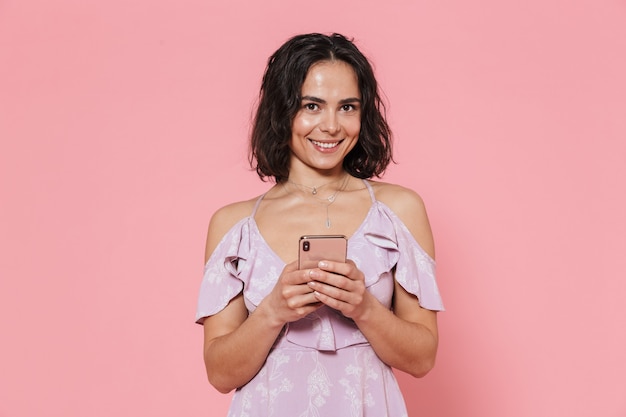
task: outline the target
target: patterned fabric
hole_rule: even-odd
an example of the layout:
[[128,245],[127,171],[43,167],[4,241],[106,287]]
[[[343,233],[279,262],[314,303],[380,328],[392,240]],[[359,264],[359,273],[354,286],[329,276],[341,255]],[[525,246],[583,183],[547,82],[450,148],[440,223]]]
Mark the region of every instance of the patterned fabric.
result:
[[[281,416],[310,417],[330,416],[361,417],[401,417],[407,415],[403,398],[391,369],[380,360],[354,322],[337,311],[325,306],[299,321],[287,324],[277,339],[262,369],[250,382],[235,392],[228,417],[258,417]],[[367,289],[386,307],[391,308],[394,285],[394,275],[399,284],[410,293],[416,295],[422,307],[437,311],[444,310],[435,279],[435,262],[420,246],[403,223],[386,205],[376,200],[368,182],[364,181],[370,192],[373,203],[361,226],[348,241],[348,255],[364,273]],[[272,289],[285,264],[265,242],[256,225],[253,214],[241,220],[225,235],[206,264],[199,297],[196,321],[201,324],[205,318],[222,310],[230,300],[242,291],[248,311],[252,312]]]

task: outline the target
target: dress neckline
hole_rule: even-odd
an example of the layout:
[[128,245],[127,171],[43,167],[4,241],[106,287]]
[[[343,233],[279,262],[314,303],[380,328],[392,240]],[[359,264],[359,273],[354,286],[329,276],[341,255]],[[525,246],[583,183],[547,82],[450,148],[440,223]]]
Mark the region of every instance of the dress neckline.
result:
[[[252,212],[248,217],[249,222],[253,227],[255,235],[256,234],[263,245],[274,258],[281,262],[284,266],[286,263],[275,251],[268,243],[258,227],[255,218],[256,211],[265,195],[265,193],[257,199],[257,201]],[[348,242],[348,247],[350,246],[350,242],[357,236],[362,233],[363,230],[371,217],[376,205],[379,203],[376,199],[371,185],[367,180],[363,179],[362,180],[369,192],[372,202],[365,217],[354,232],[347,238]]]
[[[258,237],[262,244],[272,256],[276,259],[281,262],[282,265],[286,265],[286,263],[274,250],[268,243],[260,231],[256,222],[253,216],[249,216],[248,220],[251,225],[254,232]],[[378,201],[375,201],[370,207],[365,217],[361,223],[352,235],[347,238],[349,248],[350,242],[354,240],[360,235],[371,217],[376,205],[377,205]]]

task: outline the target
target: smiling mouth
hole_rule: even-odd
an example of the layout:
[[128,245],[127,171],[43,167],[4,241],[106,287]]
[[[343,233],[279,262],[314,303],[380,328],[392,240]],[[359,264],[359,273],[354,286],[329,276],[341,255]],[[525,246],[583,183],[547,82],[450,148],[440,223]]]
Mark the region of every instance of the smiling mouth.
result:
[[321,142],[310,139],[309,139],[314,145],[320,147],[320,148],[329,149],[333,148],[339,145],[342,141],[330,142]]

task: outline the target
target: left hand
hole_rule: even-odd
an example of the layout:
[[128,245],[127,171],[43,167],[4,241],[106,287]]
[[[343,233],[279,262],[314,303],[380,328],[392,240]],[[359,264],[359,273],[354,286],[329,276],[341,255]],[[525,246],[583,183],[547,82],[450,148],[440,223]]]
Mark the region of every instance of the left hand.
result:
[[358,269],[353,261],[347,259],[346,263],[327,261],[322,261],[318,264],[318,268],[314,269],[310,272],[311,281],[307,284],[314,290],[315,297],[324,304],[339,311],[345,316],[357,321],[365,315],[366,315],[372,305],[373,297],[366,289],[365,284],[364,274]]

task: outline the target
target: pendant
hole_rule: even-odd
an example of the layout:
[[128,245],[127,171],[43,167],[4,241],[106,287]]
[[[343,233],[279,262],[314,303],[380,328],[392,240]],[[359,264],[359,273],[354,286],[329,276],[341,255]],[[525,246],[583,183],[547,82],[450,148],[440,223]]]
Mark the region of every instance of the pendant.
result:
[[328,230],[331,226],[331,223],[329,218],[327,216],[326,223],[326,227]]
[[312,194],[315,195],[317,194],[317,190],[316,187],[313,187]]

